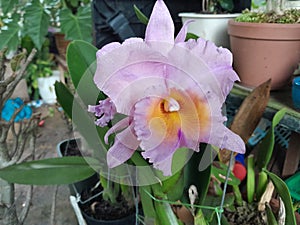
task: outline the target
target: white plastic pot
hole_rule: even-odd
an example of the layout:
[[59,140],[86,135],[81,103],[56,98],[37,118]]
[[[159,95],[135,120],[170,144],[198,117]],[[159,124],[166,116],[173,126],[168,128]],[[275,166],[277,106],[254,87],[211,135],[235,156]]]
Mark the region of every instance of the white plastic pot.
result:
[[191,13],[179,13],[179,17],[181,17],[183,24],[188,20],[193,20],[188,26],[188,32],[193,33],[204,39],[214,42],[217,46],[221,46],[226,48],[230,48],[229,37],[227,33],[227,28],[228,20],[235,18],[240,15],[239,13],[229,14],[211,14]]
[[56,96],[55,89],[54,85],[56,81],[60,81],[60,76],[59,71],[53,71],[53,75],[49,77],[46,77],[38,78],[38,86],[40,95],[45,104],[55,104],[56,102]]

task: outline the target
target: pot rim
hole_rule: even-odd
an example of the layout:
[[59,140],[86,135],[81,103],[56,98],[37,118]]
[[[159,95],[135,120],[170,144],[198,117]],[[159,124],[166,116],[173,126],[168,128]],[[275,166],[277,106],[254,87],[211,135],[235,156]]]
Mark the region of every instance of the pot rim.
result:
[[200,18],[215,19],[220,18],[234,18],[240,15],[242,13],[236,13],[220,14],[210,14],[191,12],[183,12],[178,14],[179,17],[184,17],[191,18],[195,19]]
[[300,23],[294,24],[288,24],[266,23],[262,23],[240,22],[236,21],[232,19],[228,21],[228,34],[231,36],[254,39],[275,40],[287,40],[300,41]]

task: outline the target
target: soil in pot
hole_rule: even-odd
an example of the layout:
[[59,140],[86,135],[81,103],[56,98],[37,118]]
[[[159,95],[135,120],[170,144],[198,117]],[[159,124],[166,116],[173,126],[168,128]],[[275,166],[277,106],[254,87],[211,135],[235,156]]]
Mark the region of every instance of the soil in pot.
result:
[[235,210],[229,211],[227,208],[224,212],[224,215],[227,219],[230,224],[233,225],[267,225],[264,220],[263,218],[264,214],[264,212],[259,212],[257,208],[257,203],[249,204],[245,202],[242,206],[235,206]]
[[[104,200],[102,195],[100,195],[85,204],[80,204],[80,207],[83,212],[84,217],[86,215],[85,214],[90,217],[95,218],[93,219],[102,221],[119,220],[127,217],[131,215],[132,215],[133,222],[135,222],[135,205],[131,205],[121,194],[117,197],[117,203],[113,204],[109,201]],[[96,188],[91,190],[86,190],[81,194],[81,198],[82,202],[86,201],[87,200],[101,192],[104,189],[100,186]]]

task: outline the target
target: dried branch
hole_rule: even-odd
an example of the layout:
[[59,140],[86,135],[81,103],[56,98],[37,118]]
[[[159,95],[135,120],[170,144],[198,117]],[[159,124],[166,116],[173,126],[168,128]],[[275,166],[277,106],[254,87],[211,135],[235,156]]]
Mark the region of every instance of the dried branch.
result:
[[2,97],[3,102],[10,98],[13,92],[13,91],[23,77],[25,73],[27,67],[33,59],[37,51],[36,49],[32,49],[31,53],[29,55],[24,63],[23,62],[20,69],[17,73],[14,80],[11,82],[7,88],[6,92],[3,95],[3,99]]
[[[0,51],[0,81],[4,80],[4,75],[6,70],[5,61],[5,54],[6,50],[2,51]],[[1,94],[1,90],[0,92]]]
[[[15,150],[14,148],[14,153],[11,157],[11,162],[10,160],[9,164],[12,165],[18,162],[19,162],[24,152],[25,148],[28,138],[36,138],[36,133],[35,135],[36,128],[38,124],[38,119],[40,118],[40,114],[34,114],[28,121],[28,122],[24,128],[19,131],[21,134],[19,138],[18,136],[19,139],[16,139],[18,137],[16,136],[15,137],[16,142],[19,142],[15,145],[17,146]],[[31,149],[32,153],[34,153],[35,147],[34,145]]]

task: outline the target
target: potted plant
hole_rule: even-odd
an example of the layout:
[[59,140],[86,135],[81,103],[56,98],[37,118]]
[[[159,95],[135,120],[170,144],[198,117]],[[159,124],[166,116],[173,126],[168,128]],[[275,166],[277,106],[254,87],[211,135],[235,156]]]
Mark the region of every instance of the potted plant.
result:
[[266,80],[272,77],[272,90],[284,88],[291,80],[292,75],[300,59],[299,53],[300,39],[300,21],[299,23],[300,10],[295,8],[287,8],[284,1],[266,1],[266,6],[250,11],[244,11],[241,16],[233,20],[229,21],[228,28],[228,33],[230,37],[231,49],[233,53],[234,61],[234,66],[241,79],[242,85],[253,87]]
[[2,10],[3,14],[1,16],[1,23],[0,50],[7,46],[9,51],[16,51],[21,45],[23,38],[29,37],[33,41],[34,47],[40,51],[48,33],[48,29],[51,27],[59,28],[60,32],[66,35],[66,39],[69,40],[81,39],[90,42],[92,41],[92,29],[90,4],[89,1],[72,1],[64,0],[54,1],[48,0],[44,1],[34,0],[27,1],[25,5],[22,0],[15,0],[11,1],[5,1],[1,3]]
[[[56,81],[60,81],[61,77],[60,76],[60,72],[57,68],[54,56],[55,55],[49,52],[49,39],[46,39],[41,49],[37,53],[32,61],[29,65],[26,71],[26,76],[25,76],[27,83],[28,88],[28,92],[31,98],[35,100],[42,98],[43,102],[47,104],[54,104],[56,101],[56,97],[54,88],[54,84]],[[29,53],[31,50],[33,45],[31,40],[29,39],[27,43],[23,45]]]
[[250,1],[228,0],[223,1],[215,0],[203,0],[202,3],[202,12],[183,12],[178,14],[182,18],[182,22],[184,23],[189,20],[193,20],[193,22],[189,24],[188,30],[189,32],[197,35],[198,36],[214,42],[218,46],[230,48],[229,42],[229,38],[227,32],[227,26],[228,20],[235,18],[239,15],[241,11],[247,8],[250,8]]

